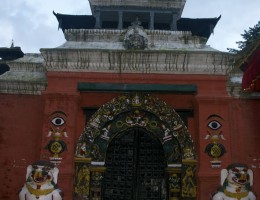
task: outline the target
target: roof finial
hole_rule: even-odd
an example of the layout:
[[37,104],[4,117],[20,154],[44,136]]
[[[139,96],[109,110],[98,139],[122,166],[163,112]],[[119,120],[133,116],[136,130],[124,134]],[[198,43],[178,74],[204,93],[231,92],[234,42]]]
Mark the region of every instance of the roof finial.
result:
[[141,25],[141,21],[139,21],[139,17],[137,16],[136,15],[135,21],[134,21],[130,24],[134,27],[137,27]]
[[14,46],[14,42],[12,38],[12,41],[10,49],[11,48],[15,47]]

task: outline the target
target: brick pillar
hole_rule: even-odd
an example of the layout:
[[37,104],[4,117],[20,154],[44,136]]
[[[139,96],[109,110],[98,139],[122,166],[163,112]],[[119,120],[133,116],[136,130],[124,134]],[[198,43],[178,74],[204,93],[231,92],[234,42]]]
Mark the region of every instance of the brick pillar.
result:
[[[223,167],[225,168],[231,161],[230,133],[230,126],[229,111],[230,97],[222,97],[200,96],[196,97],[195,117],[196,137],[198,149],[197,148],[199,161],[198,162],[198,171],[197,175],[198,185],[198,199],[210,199],[211,195],[216,191],[220,183],[219,179],[220,175],[220,171]],[[214,136],[219,137],[218,143],[224,146],[226,152],[223,155],[216,159],[212,157],[206,151],[206,149],[212,142],[212,146],[215,146],[211,139],[214,134],[217,134]],[[215,122],[219,122],[220,126],[221,127],[217,127],[218,124]],[[210,126],[214,128],[210,131]]]
[[[64,200],[71,200],[73,192],[74,172],[74,155],[76,140],[77,140],[76,133],[76,125],[78,106],[78,94],[68,94],[64,95],[58,94],[45,94],[45,108],[44,112],[45,116],[43,128],[42,140],[41,151],[41,159],[49,160],[54,163],[56,163],[56,165],[59,169],[58,187],[64,192]],[[60,148],[64,148],[64,151],[59,152]],[[56,142],[53,146],[53,139]],[[53,151],[57,152],[54,154],[51,152]]]

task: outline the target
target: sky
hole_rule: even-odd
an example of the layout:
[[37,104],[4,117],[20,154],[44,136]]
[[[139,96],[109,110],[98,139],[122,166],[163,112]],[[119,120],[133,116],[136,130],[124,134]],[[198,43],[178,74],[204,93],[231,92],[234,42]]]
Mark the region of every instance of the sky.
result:
[[[0,0],[0,47],[10,47],[13,39],[15,46],[21,46],[23,53],[38,53],[41,48],[54,48],[63,44],[65,41],[62,30],[58,30],[58,23],[53,13],[54,10],[56,13],[82,15],[91,15],[88,0]],[[243,40],[241,36],[245,31],[257,24],[260,19],[260,0],[186,0],[186,4],[181,17],[188,18],[212,18],[221,16],[220,20],[214,29],[214,33],[210,37],[207,44],[216,49],[222,51],[227,51],[227,48],[237,48],[236,42]]]

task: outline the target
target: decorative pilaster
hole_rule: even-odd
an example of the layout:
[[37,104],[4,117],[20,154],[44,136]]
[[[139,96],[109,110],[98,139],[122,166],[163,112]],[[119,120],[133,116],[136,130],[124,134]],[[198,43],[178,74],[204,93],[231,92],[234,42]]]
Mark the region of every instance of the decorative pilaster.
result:
[[74,198],[89,199],[90,193],[90,172],[89,168],[91,159],[89,158],[75,158],[75,170],[74,189]]
[[174,167],[168,167],[166,171],[167,171],[168,175],[168,179],[169,183],[168,188],[169,186],[169,200],[178,200],[180,199],[181,183],[181,166],[179,169]]
[[101,27],[101,21],[100,16],[100,12],[98,9],[95,13],[95,14],[96,21],[95,28],[100,29]]
[[120,11],[118,13],[118,28],[119,30],[123,29],[123,13],[124,12]]
[[183,198],[192,199],[196,199],[197,193],[197,188],[195,172],[196,171],[197,161],[195,160],[186,160],[188,159],[181,161],[183,162],[182,171],[182,177],[181,181],[182,185],[181,197]]
[[90,186],[91,184],[90,193],[90,199],[93,200],[101,200],[102,190],[102,180],[104,176],[104,173],[106,169],[104,166],[90,166],[91,178]]
[[171,30],[173,31],[177,31],[177,14],[173,14],[172,17]]
[[150,13],[150,21],[149,28],[150,30],[154,30],[154,13],[152,10]]
[[76,125],[75,123],[77,115],[78,107],[78,94],[66,91],[66,94],[56,93],[47,93],[50,91],[46,91],[44,95],[44,120],[42,138],[41,142],[40,153],[41,159],[47,160],[48,159],[54,164],[58,165],[61,170],[60,175],[60,180],[59,186],[62,190],[66,191],[66,196],[72,196],[73,194],[74,164],[74,160],[72,159],[74,156]]

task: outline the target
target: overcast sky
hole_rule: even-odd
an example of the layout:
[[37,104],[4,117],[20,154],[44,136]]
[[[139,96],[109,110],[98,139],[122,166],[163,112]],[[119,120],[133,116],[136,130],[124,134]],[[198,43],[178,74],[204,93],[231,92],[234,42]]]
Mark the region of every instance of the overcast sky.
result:
[[[20,46],[25,53],[39,52],[39,48],[53,48],[59,46],[65,42],[62,30],[58,30],[58,22],[52,12],[66,14],[91,15],[88,0],[0,0],[0,47],[10,47],[13,38],[15,46]],[[250,27],[253,27],[260,19],[260,0],[187,0],[186,5],[183,12],[182,17],[195,18],[209,18],[222,16],[215,28],[214,33],[209,39],[207,44],[214,48],[225,52],[227,48],[237,48],[236,41],[242,40],[241,34]]]

